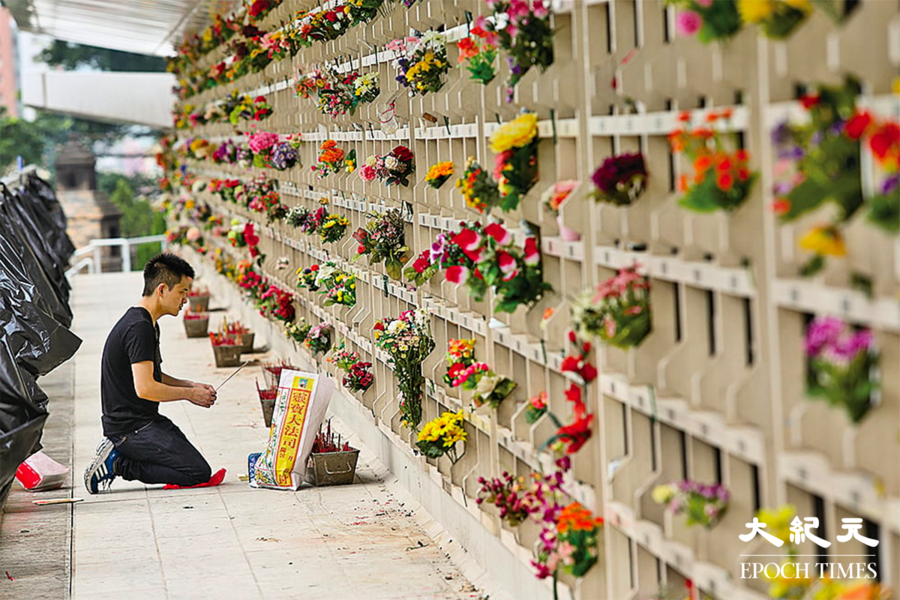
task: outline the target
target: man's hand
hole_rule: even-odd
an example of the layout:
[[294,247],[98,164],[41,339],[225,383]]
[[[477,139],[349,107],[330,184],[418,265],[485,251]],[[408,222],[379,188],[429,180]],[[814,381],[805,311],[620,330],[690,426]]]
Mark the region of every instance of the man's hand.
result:
[[196,382],[191,382],[191,387],[203,389],[206,389],[215,395],[216,391],[215,389],[212,385]]
[[194,404],[206,408],[212,407],[216,400],[216,393],[213,387],[205,384],[198,384],[191,388],[187,399]]

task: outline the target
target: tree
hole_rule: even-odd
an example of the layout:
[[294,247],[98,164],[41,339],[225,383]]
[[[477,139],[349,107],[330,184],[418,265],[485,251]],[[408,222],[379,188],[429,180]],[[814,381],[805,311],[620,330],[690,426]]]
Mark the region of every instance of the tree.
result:
[[22,156],[25,165],[32,164],[43,164],[46,140],[46,133],[40,124],[27,121],[7,115],[7,109],[0,105],[0,172],[5,172],[16,163],[16,156]]
[[[142,197],[135,197],[132,184],[126,176],[120,174],[104,173],[103,178],[105,182],[98,182],[98,187],[111,184],[115,180],[115,189],[110,195],[110,201],[122,211],[122,217],[120,221],[121,236],[126,238],[165,233],[166,229],[166,224],[164,215],[153,210],[146,198]],[[141,270],[148,259],[160,251],[161,243],[139,245],[136,251],[135,259],[132,263],[132,270]],[[138,177],[138,183],[145,178]]]
[[60,66],[65,70],[74,70],[80,67],[88,67],[104,71],[149,72],[164,72],[166,68],[165,60],[161,57],[133,53],[72,43],[60,40],[53,40],[41,53],[37,58],[51,66]]

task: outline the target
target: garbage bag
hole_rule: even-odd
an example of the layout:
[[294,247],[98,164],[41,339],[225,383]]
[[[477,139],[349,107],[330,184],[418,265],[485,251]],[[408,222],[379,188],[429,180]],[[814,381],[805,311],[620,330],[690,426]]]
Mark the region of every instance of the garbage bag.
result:
[[71,324],[73,316],[68,303],[68,283],[64,282],[55,283],[44,269],[35,254],[28,237],[24,236],[17,220],[4,211],[6,205],[16,202],[12,195],[5,195],[0,204],[0,256],[5,268],[14,269],[18,279],[23,283],[27,282],[36,288],[36,301],[43,306],[45,311],[51,314],[63,325],[67,327]]
[[49,222],[48,230],[52,248],[60,260],[67,264],[76,249],[67,233],[67,217],[52,188],[49,183],[32,173],[27,181],[26,188],[29,192],[29,197],[40,206],[40,212]]

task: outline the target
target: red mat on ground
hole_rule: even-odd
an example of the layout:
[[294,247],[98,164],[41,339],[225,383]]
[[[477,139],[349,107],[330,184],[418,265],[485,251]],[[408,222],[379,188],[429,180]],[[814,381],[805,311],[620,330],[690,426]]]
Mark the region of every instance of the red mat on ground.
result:
[[219,486],[223,481],[226,473],[226,469],[222,468],[211,476],[210,481],[192,486],[182,486],[174,484],[168,484],[164,486],[163,490],[186,489],[200,488],[207,487]]

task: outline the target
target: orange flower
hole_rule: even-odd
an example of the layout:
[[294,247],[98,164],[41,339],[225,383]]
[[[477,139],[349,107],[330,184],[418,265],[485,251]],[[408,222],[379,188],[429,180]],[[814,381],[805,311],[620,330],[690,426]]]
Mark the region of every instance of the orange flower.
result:
[[564,533],[570,530],[579,531],[592,531],[596,528],[603,525],[603,518],[594,518],[591,512],[575,501],[561,510],[557,526],[559,532]]
[[774,200],[772,204],[772,209],[774,214],[778,216],[784,215],[790,211],[791,205],[790,200],[785,197],[779,197]]
[[330,139],[323,142],[320,147],[321,150],[326,150],[331,148],[335,148],[337,146],[336,141]]
[[689,187],[689,179],[687,175],[683,174],[679,176],[678,183],[678,188],[679,192],[686,192]]
[[688,111],[684,111],[679,114],[677,118],[679,122],[687,122],[691,120],[691,113]]
[[458,58],[458,62],[462,62],[478,54],[478,47],[472,38],[466,37],[459,41],[457,45],[460,53]]
[[704,173],[711,165],[711,159],[709,155],[700,155],[694,162],[694,168],[697,173],[700,174]]
[[733,113],[733,109],[731,108],[726,108],[721,111],[720,116],[725,119],[729,119],[732,117]]

